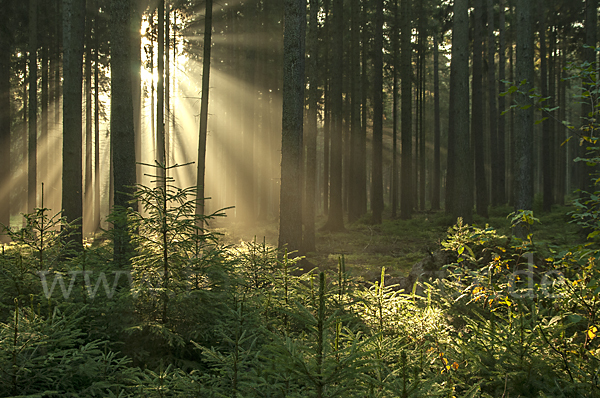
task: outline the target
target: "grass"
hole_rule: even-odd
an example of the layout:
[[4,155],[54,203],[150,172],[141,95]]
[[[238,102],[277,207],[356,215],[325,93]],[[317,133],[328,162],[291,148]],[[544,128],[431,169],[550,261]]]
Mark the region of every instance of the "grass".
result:
[[[322,269],[336,269],[340,257],[344,255],[347,272],[353,275],[371,281],[379,280],[382,266],[386,268],[386,273],[392,277],[407,276],[412,266],[429,254],[439,249],[440,243],[445,237],[448,229],[456,221],[441,211],[439,212],[416,212],[410,220],[390,219],[384,213],[384,222],[380,225],[368,224],[369,214],[353,224],[346,224],[346,231],[334,233],[318,231],[316,239],[317,251],[306,254],[307,260]],[[533,227],[535,244],[541,252],[548,253],[548,249],[569,248],[583,241],[576,225],[570,224],[568,215],[569,207],[555,205],[551,213],[534,215],[541,221]],[[224,234],[222,242],[233,245],[237,245],[244,241],[251,241],[255,239],[261,243],[264,239],[268,245],[277,246],[278,226],[275,221],[259,223],[251,227],[229,222],[222,224],[218,231]],[[481,227],[489,225],[505,235],[510,235],[510,221],[507,217],[513,210],[507,205],[490,209],[488,219],[474,215],[474,224]],[[326,223],[326,217],[321,215],[316,220],[317,229]]]

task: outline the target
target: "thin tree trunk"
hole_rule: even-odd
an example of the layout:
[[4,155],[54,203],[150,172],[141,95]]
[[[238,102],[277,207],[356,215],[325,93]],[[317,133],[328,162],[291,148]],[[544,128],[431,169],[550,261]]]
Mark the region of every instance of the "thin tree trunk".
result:
[[344,225],[342,203],[342,152],[343,148],[342,135],[342,116],[343,118],[342,95],[343,57],[343,0],[333,0],[333,30],[331,33],[333,40],[331,71],[335,71],[331,76],[331,154],[330,177],[330,205],[328,219],[324,227],[325,230],[336,231],[344,230]]
[[376,5],[375,25],[374,34],[374,57],[373,61],[374,67],[373,102],[373,143],[372,166],[372,191],[371,195],[372,223],[379,224],[382,222],[382,215],[384,206],[383,189],[383,172],[382,168],[383,164],[382,153],[383,145],[382,141],[383,137],[383,0],[377,0]]
[[[494,195],[495,204],[502,205],[506,203],[506,151],[505,147],[506,143],[506,116],[501,114],[498,117],[497,149],[498,165],[498,173],[497,180],[493,183],[498,185],[497,197]],[[505,84],[504,82],[506,78],[505,73],[506,65],[505,12],[505,0],[500,0],[499,19],[499,67],[498,71],[499,91],[501,93],[505,92]],[[506,96],[499,96],[498,105],[500,112],[504,112],[506,108]]]
[[[0,224],[9,228],[10,224],[11,207],[10,204],[10,195],[12,191],[11,170],[11,86],[10,80],[11,74],[11,32],[7,30],[8,24],[8,16],[11,15],[11,3],[5,0],[0,3],[3,13],[0,17],[0,127],[0,188],[1,186],[0,195]],[[7,242],[5,235],[0,238],[3,242]]]
[[488,27],[487,50],[487,76],[488,104],[489,108],[488,113],[488,123],[490,134],[492,176],[491,180],[492,204],[497,205],[501,204],[503,186],[500,183],[501,166],[500,155],[500,148],[498,134],[498,118],[496,86],[497,82],[495,68],[496,39],[495,37],[493,0],[487,0],[487,13]]
[[318,66],[317,62],[318,54],[318,0],[310,0],[309,5],[310,8],[307,44],[309,55],[307,65],[307,73],[309,86],[308,95],[308,111],[306,129],[305,135],[306,139],[306,171],[305,182],[306,186],[305,190],[306,200],[305,198],[303,249],[307,252],[312,252],[316,251],[315,233],[315,203],[317,163],[317,137],[318,93]]
[[[94,59],[94,212],[93,231],[96,232],[100,231],[101,224],[100,181],[100,106],[99,99],[100,93],[99,70],[99,45],[98,24],[98,9],[97,0],[93,0],[94,10],[94,44],[95,42]],[[139,158],[136,152],[136,159],[140,159]]]
[[440,170],[441,166],[440,149],[441,144],[440,111],[440,98],[439,75],[439,45],[438,38],[439,32],[435,31],[433,36],[434,42],[434,73],[434,144],[434,162],[432,176],[432,195],[431,206],[432,210],[439,210],[441,201],[440,195],[441,187],[441,179]]
[[399,17],[398,0],[395,0],[393,8],[393,36],[392,43],[393,47],[392,62],[393,73],[392,104],[392,113],[393,117],[392,126],[392,175],[391,192],[391,218],[397,218],[398,198],[398,179],[397,144],[398,109],[398,60],[397,60],[399,37]]
[[[157,72],[157,90],[156,113],[156,130],[157,134],[156,155],[157,163],[166,167],[165,160],[165,143],[164,120],[164,73],[165,69],[164,62],[165,51],[164,28],[165,23],[164,18],[165,0],[159,0],[158,7],[158,35],[157,39],[158,43]],[[159,171],[159,175],[163,178],[166,176]]]
[[32,213],[37,205],[37,123],[37,110],[38,106],[37,97],[37,12],[38,0],[29,0],[29,99],[28,103],[29,107],[28,150],[28,202],[27,211]]
[[471,121],[471,130],[473,133],[473,141],[475,162],[476,204],[476,210],[479,215],[486,218],[488,217],[488,195],[485,166],[484,123],[483,115],[484,109],[483,82],[483,29],[482,25],[483,15],[483,4],[482,0],[474,0],[474,8],[473,53],[473,75],[472,82]]
[[[85,165],[84,206],[91,208],[93,195],[92,186],[92,150],[93,146],[92,139],[93,123],[92,96],[92,17],[90,7],[88,7],[86,21],[85,52],[85,132]],[[83,231],[88,231],[92,229],[92,219],[89,220],[84,218],[85,227]],[[85,213],[92,215],[90,211]]]
[[[553,193],[554,179],[553,160],[551,154],[554,143],[551,139],[550,130],[550,120],[542,120],[541,138],[542,144],[542,170],[543,186],[542,190],[543,194],[543,212],[550,212],[553,202]],[[547,54],[546,25],[546,7],[544,1],[538,1],[537,8],[539,15],[539,42],[541,66],[540,70],[541,76],[541,93],[543,98],[548,98],[548,58]]]
[[323,0],[324,12],[325,13],[324,34],[325,61],[324,72],[324,80],[323,84],[324,88],[324,132],[323,155],[323,202],[324,216],[329,214],[330,180],[330,153],[331,131],[331,102],[330,63],[330,50],[329,52],[331,38],[330,33],[331,29],[330,0]]
[[411,34],[412,34],[410,20],[411,0],[401,0],[402,9],[401,16],[401,63],[400,67],[402,84],[401,89],[401,148],[402,152],[401,165],[401,182],[400,215],[401,219],[408,219],[412,216],[413,202],[412,196],[413,192],[412,157],[412,91]]
[[[204,204],[205,194],[206,149],[209,96],[210,72],[211,51],[212,43],[212,0],[206,0],[204,35],[202,90],[200,116],[199,135],[197,175],[197,191],[196,216],[205,215],[205,208]],[[205,227],[201,221],[198,226],[201,228]]]

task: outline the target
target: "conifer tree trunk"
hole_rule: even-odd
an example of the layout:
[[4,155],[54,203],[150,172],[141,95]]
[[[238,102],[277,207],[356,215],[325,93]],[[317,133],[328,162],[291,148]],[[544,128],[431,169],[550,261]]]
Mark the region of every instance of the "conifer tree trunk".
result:
[[318,0],[310,0],[309,5],[309,22],[307,40],[307,47],[309,55],[307,65],[307,73],[309,86],[308,97],[308,111],[305,135],[306,139],[306,151],[305,200],[303,248],[305,252],[312,252],[316,251],[315,233],[315,217],[317,158],[317,137],[318,95],[318,66],[317,62],[318,54]]
[[204,35],[202,90],[200,116],[198,153],[197,174],[197,192],[196,215],[204,215],[205,181],[206,159],[207,126],[208,118],[209,93],[210,75],[210,67],[212,39],[212,0],[206,0]]
[[62,202],[63,214],[70,223],[79,219],[74,240],[79,248],[82,244],[82,234],[81,219],[83,214],[82,203],[82,86],[83,77],[82,72],[85,29],[85,16],[86,4],[85,0],[63,0],[63,37],[64,55],[63,68],[64,74],[63,97],[63,161]]
[[[125,208],[130,205],[136,210],[136,204],[129,204],[136,180],[135,137],[132,90],[132,72],[131,20],[133,9],[132,0],[111,0],[111,118],[110,122],[111,134],[110,138],[111,146],[113,185],[114,208]],[[131,250],[126,220],[118,220],[114,224],[114,261],[118,264],[128,264]]]
[[[498,171],[497,180],[491,182],[498,185],[497,196],[492,197],[495,205],[502,205],[507,202],[506,187],[506,152],[505,148],[506,142],[506,116],[501,114],[498,117],[497,147]],[[499,94],[506,91],[504,82],[506,79],[505,73],[506,65],[506,45],[505,22],[505,0],[500,0],[499,17],[499,61],[498,76]],[[498,107],[501,113],[506,109],[506,96],[500,96],[498,99]]]
[[[516,0],[516,35],[517,39],[516,58],[516,81],[526,83],[518,88],[523,94],[518,94],[516,100],[521,108],[528,107],[527,109],[519,109],[516,113],[514,142],[515,160],[515,210],[531,210],[533,203],[533,162],[534,158],[533,145],[533,102],[527,93],[533,86],[534,73],[533,26],[532,8],[533,2],[526,0]],[[520,237],[525,237],[525,229],[518,228],[513,232]]]
[[[165,4],[164,0],[159,0],[158,7],[158,35],[157,39],[158,45],[157,70],[157,89],[156,112],[156,131],[157,135],[156,154],[156,159],[159,164],[165,165],[165,141],[164,118],[164,77],[165,65],[164,61],[165,51],[164,24],[165,26],[164,15]],[[159,172],[159,175],[165,176]]]
[[[100,112],[99,93],[100,89],[99,76],[99,45],[98,24],[98,11],[97,0],[93,0],[94,26],[95,35],[94,36],[94,53],[93,57],[94,61],[94,220],[92,226],[94,233],[100,230],[100,224],[101,220],[100,215],[101,211],[100,194]],[[136,152],[136,159],[140,159],[139,158]]]
[[27,212],[32,212],[37,205],[37,110],[38,106],[37,95],[37,12],[38,0],[29,0],[29,72],[28,76],[29,80],[29,99],[28,104],[29,108],[28,143],[28,189]]
[[[49,57],[47,39],[45,36],[40,49],[41,57],[41,111],[40,140],[41,156],[39,156],[40,170],[40,180],[47,183],[50,182],[50,160],[51,152],[49,136],[49,126],[48,122],[49,116],[49,76],[48,59]],[[42,23],[42,29],[47,33],[47,23]],[[45,208],[49,202],[47,196],[44,201]],[[42,9],[42,13],[47,11],[44,3]]]
[[411,0],[401,0],[402,9],[401,14],[401,63],[400,67],[402,84],[401,89],[401,148],[402,152],[401,165],[401,178],[400,217],[403,219],[408,219],[412,216],[413,200],[413,188],[414,190],[412,167],[412,88],[411,37],[412,31],[410,22]]
[[376,8],[374,36],[374,56],[373,60],[374,68],[373,95],[373,143],[372,166],[372,181],[371,196],[372,224],[380,224],[382,221],[382,215],[384,206],[383,189],[383,158],[382,160],[383,138],[383,0],[377,0],[376,4]]
[[449,149],[449,156],[454,156],[454,172],[453,185],[449,187],[452,198],[452,216],[457,217],[462,217],[466,223],[471,223],[473,203],[473,161],[470,143],[469,124],[469,70],[468,63],[469,41],[468,0],[456,0],[454,4],[454,15],[452,41],[451,84],[450,90],[455,92],[451,101],[451,108],[453,136],[449,140],[449,146],[453,146],[452,152]]
[[393,30],[392,43],[393,49],[392,60],[393,76],[392,99],[392,120],[393,118],[392,125],[392,168],[391,199],[391,218],[397,218],[398,199],[398,175],[397,152],[397,137],[398,115],[398,63],[397,59],[399,36],[399,17],[398,0],[395,0],[393,8]]
[[[304,94],[304,58],[306,14],[306,2],[302,0],[284,0],[284,49],[282,132],[281,185],[280,193],[279,248],[285,248],[289,251],[302,251],[302,146],[303,124]],[[340,187],[340,203],[341,201],[341,185]]]
[[488,25],[487,48],[487,80],[488,102],[489,109],[488,112],[488,123],[490,134],[492,175],[491,184],[492,199],[491,201],[493,205],[498,205],[502,203],[502,192],[503,188],[500,181],[500,171],[501,167],[500,152],[500,148],[498,136],[498,118],[496,84],[497,84],[495,67],[496,40],[495,36],[493,0],[487,0],[487,15]]
[[331,101],[331,148],[330,163],[330,204],[329,208],[328,219],[324,227],[325,230],[336,231],[344,230],[344,226],[342,202],[342,153],[343,149],[342,134],[342,119],[343,115],[342,96],[343,54],[343,0],[333,0],[333,6],[332,27],[331,36],[333,41],[331,51],[332,58],[331,67],[332,73],[330,77],[331,81],[330,91]]
[[474,8],[473,51],[473,58],[472,62],[473,66],[472,88],[471,117],[471,130],[473,133],[473,141],[475,162],[476,204],[476,210],[479,215],[487,218],[488,214],[488,193],[486,179],[484,137],[484,125],[483,114],[484,110],[483,81],[483,29],[482,25],[483,15],[483,4],[482,0],[474,0]]
[[323,5],[325,17],[324,30],[324,47],[325,51],[324,80],[323,84],[324,88],[324,124],[323,128],[324,132],[323,155],[323,212],[326,217],[329,213],[330,183],[330,160],[331,114],[331,106],[330,65],[330,44],[331,38],[330,33],[331,29],[330,0],[323,0]]
[[[11,175],[10,171],[11,161],[10,153],[11,141],[11,86],[10,82],[11,70],[11,44],[12,32],[9,30],[8,17],[11,13],[11,3],[7,0],[0,1],[0,9],[4,10],[0,18],[0,163],[0,187],[2,187],[0,197],[0,224],[6,226],[10,226],[10,216],[11,212],[10,197],[12,190]],[[4,236],[2,236],[2,242],[6,241]]]
[[[543,212],[550,212],[553,203],[554,175],[554,161],[552,154],[554,143],[550,133],[550,120],[542,120],[542,127],[541,145],[542,155],[542,174]],[[549,77],[548,70],[548,46],[546,38],[546,32],[547,28],[546,21],[546,5],[544,1],[538,1],[537,10],[539,17],[539,43],[540,55],[541,93],[543,98],[549,97],[548,86]]]
[[[91,6],[88,6],[86,18],[85,53],[85,153],[84,204],[91,207],[93,198],[92,183],[92,154],[93,144],[92,140],[93,122],[92,95],[92,22]],[[83,219],[85,226],[84,230],[88,230],[92,229],[92,220]],[[87,214],[93,214],[88,211]]]
[[[368,35],[367,22],[367,9],[366,2],[363,2],[362,12],[359,10],[360,15],[356,17],[359,18],[362,29],[362,44],[360,52],[361,66],[357,72],[360,75],[360,88],[356,89],[360,92],[360,103],[362,106],[360,117],[360,138],[358,144],[358,152],[357,157],[353,160],[356,164],[356,190],[355,194],[357,198],[357,218],[363,216],[367,211],[367,115],[367,103],[368,91],[367,86],[368,82],[367,73],[368,75],[367,60]],[[359,82],[357,76],[357,85]]]
[[440,169],[441,165],[440,150],[441,141],[440,110],[439,64],[439,46],[438,37],[439,33],[435,31],[433,36],[434,46],[434,56],[433,65],[434,69],[433,73],[434,83],[434,157],[432,176],[432,195],[431,206],[432,210],[439,210],[441,201],[441,180]]

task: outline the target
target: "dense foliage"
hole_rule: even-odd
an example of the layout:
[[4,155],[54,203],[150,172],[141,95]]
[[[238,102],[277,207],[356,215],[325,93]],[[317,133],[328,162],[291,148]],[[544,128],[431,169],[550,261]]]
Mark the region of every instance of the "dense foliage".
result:
[[[194,215],[195,190],[177,188],[170,180],[153,187],[139,187],[136,197],[140,211],[130,209],[112,217],[129,217],[133,248],[129,269],[113,269],[110,246],[98,240],[78,254],[68,250],[68,229],[58,230],[57,217],[50,218],[44,208],[25,216],[25,228],[10,232],[14,242],[1,255],[0,396],[134,396],[271,397],[566,396],[595,396],[600,394],[598,328],[600,281],[597,251],[585,246],[551,253],[551,257],[536,244],[534,231],[524,240],[502,235],[490,227],[481,228],[458,223],[450,229],[442,246],[453,260],[445,266],[443,279],[418,281],[411,292],[398,291],[397,285],[385,285],[385,268],[378,283],[367,283],[346,273],[344,257],[340,258],[337,273],[301,272],[299,261],[256,241],[236,247],[223,247],[217,235],[197,225],[199,216],[205,226],[214,216]],[[532,225],[537,221],[529,211],[512,216],[512,222]]]

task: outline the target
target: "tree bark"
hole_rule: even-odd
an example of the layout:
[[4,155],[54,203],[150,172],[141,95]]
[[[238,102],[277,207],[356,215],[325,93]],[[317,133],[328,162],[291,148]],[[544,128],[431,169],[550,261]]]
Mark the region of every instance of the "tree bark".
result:
[[342,103],[343,50],[343,0],[333,0],[333,15],[332,20],[333,30],[331,34],[333,41],[331,52],[332,56],[331,70],[334,71],[331,75],[331,131],[330,196],[330,205],[327,222],[323,228],[330,231],[339,231],[344,230],[344,226],[342,202],[342,121],[343,114]]
[[[497,196],[494,196],[495,204],[502,205],[507,202],[506,187],[506,151],[505,147],[506,143],[506,116],[501,114],[498,116],[497,145],[498,171],[497,180],[492,182],[498,185]],[[499,93],[505,92],[505,82],[506,57],[505,53],[506,49],[505,18],[505,0],[500,0],[499,19],[499,60],[498,77]],[[498,107],[501,113],[506,110],[506,96],[501,96],[498,100]]]
[[63,161],[62,202],[63,214],[69,223],[77,220],[78,224],[74,241],[78,247],[82,247],[82,232],[81,219],[83,214],[82,203],[82,85],[83,77],[82,73],[85,29],[85,14],[86,4],[85,0],[63,0],[63,39],[64,53],[63,68],[64,74],[63,97]]
[[[4,10],[0,18],[0,129],[0,204],[0,224],[7,227],[10,227],[10,216],[11,212],[10,197],[12,191],[11,174],[11,159],[10,155],[11,141],[11,86],[10,82],[11,70],[11,46],[12,32],[10,31],[8,17],[11,13],[11,2],[7,0],[0,1],[0,9]],[[2,242],[6,241],[5,237],[1,236]]]
[[[483,4],[482,0],[474,0],[474,13],[473,20],[474,24],[473,35],[473,56],[472,63],[473,67],[471,113],[471,131],[472,131],[475,162],[475,182],[476,210],[478,215],[488,218],[488,195],[485,166],[484,123],[483,115],[484,111],[483,80]],[[495,151],[494,146],[491,151]]]
[[[520,92],[517,96],[517,102],[521,108],[516,113],[514,143],[515,157],[515,201],[514,206],[515,210],[531,210],[533,203],[533,162],[534,158],[533,145],[533,101],[528,94],[529,90],[533,87],[534,71],[533,59],[534,53],[532,6],[533,2],[526,0],[516,0],[516,35],[517,39],[516,58],[516,82],[526,82],[518,88]],[[524,239],[526,231],[522,228],[516,228],[514,234]]]
[[37,94],[37,14],[38,0],[29,0],[29,76],[29,99],[28,103],[29,109],[28,142],[28,190],[27,211],[32,213],[37,205],[37,109],[38,107]]
[[469,39],[468,0],[456,0],[454,4],[454,15],[452,41],[451,82],[450,90],[455,92],[452,99],[453,131],[452,141],[449,137],[449,146],[453,146],[452,154],[455,158],[453,162],[455,168],[453,185],[450,192],[452,196],[452,214],[455,218],[461,216],[466,223],[472,223],[473,193],[473,158],[470,144],[469,123]]
[[401,162],[401,184],[400,207],[400,217],[403,219],[408,219],[412,216],[413,200],[413,192],[414,186],[412,168],[412,71],[411,55],[412,53],[411,42],[411,37],[412,33],[411,26],[411,0],[401,0],[402,11],[401,14],[401,63],[400,67],[401,75],[401,149],[402,153]]
[[431,206],[432,210],[439,210],[441,201],[441,167],[440,148],[441,144],[440,99],[439,70],[439,45],[438,38],[439,32],[435,31],[433,36],[434,44],[433,76],[434,78],[434,162],[432,176],[432,195]]
[[372,166],[372,187],[371,194],[372,224],[380,224],[382,221],[382,215],[384,206],[383,189],[383,158],[382,160],[383,138],[383,0],[377,0],[376,5],[375,25],[374,34],[374,54],[373,58],[374,70],[373,95],[373,143]]
[[308,97],[308,109],[306,129],[305,134],[306,140],[306,151],[305,200],[303,249],[307,252],[312,252],[316,251],[315,233],[315,215],[317,160],[317,127],[318,105],[318,66],[317,62],[318,56],[318,0],[310,0],[309,5],[310,9],[307,41],[308,52],[307,73],[309,86]]
[[[205,197],[206,146],[207,138],[208,107],[209,103],[210,66],[212,41],[212,0],[206,0],[204,34],[202,90],[201,99],[199,134],[197,173],[197,192],[196,215],[205,215],[204,201]],[[201,223],[199,226],[201,228],[205,226]]]
[[286,248],[289,252],[302,250],[302,147],[304,96],[304,61],[306,10],[306,2],[302,0],[285,0],[284,7],[284,48],[282,134],[281,184],[280,195],[279,248]]
[[[135,137],[132,90],[132,55],[131,36],[132,32],[130,26],[133,9],[132,0],[112,0],[111,15],[111,116],[110,124],[111,132],[111,143],[114,191],[114,208],[124,208],[131,206],[136,210],[136,203],[130,204],[136,181]],[[126,220],[117,220],[114,224],[114,261],[118,264],[128,264],[131,250]]]

